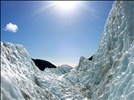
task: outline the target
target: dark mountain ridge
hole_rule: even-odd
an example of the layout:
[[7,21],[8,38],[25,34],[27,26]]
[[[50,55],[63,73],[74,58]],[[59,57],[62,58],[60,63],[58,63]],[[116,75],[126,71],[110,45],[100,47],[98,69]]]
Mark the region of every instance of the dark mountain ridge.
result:
[[39,59],[35,59],[31,58],[34,62],[37,67],[41,70],[42,70],[42,71],[46,69],[44,68],[56,68],[56,66],[50,62],[45,60]]

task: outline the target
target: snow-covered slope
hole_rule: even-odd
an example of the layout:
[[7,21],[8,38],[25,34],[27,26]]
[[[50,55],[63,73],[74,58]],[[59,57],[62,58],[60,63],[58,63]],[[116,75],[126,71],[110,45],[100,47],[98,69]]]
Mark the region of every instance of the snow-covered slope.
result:
[[35,65],[28,54],[26,50],[23,46],[19,45],[15,45],[11,43],[1,43],[1,100],[42,100],[85,100],[89,99],[94,100],[134,100],[134,1],[115,1],[109,15],[104,28],[104,32],[98,49],[94,55],[92,60],[90,61],[84,57],[81,57],[78,66],[75,68],[70,69],[70,67],[66,65],[61,65],[63,66],[53,69],[45,69],[45,71],[40,71]]

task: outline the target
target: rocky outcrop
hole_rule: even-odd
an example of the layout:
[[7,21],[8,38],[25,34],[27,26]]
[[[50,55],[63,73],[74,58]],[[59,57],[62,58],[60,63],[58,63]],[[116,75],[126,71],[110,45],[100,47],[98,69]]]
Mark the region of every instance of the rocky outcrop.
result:
[[89,58],[87,59],[89,60],[93,60],[93,55]]
[[43,71],[45,68],[55,68],[57,67],[53,64],[45,60],[37,59],[33,59],[32,57],[32,59],[37,67],[41,70]]

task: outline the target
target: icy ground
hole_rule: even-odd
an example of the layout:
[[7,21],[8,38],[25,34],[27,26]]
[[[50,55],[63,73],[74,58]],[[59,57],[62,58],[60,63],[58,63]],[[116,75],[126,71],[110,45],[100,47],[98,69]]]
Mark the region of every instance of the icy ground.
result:
[[36,67],[28,53],[24,47],[20,45],[16,45],[11,43],[5,43],[1,42],[1,100],[134,100],[134,1],[115,1],[109,15],[104,28],[104,32],[98,49],[94,55],[93,59],[94,60],[90,61],[83,57],[80,58],[80,61],[77,67],[72,69],[68,65],[63,65],[55,69],[46,69],[45,71],[41,71]]

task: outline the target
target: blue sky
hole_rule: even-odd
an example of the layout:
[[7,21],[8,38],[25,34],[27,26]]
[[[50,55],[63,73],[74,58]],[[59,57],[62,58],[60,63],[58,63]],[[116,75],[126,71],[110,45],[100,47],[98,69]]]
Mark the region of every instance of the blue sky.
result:
[[56,65],[67,64],[74,66],[77,65],[79,60],[81,56],[85,56],[87,58],[89,57],[96,52],[103,32],[105,23],[112,6],[113,2],[114,1],[88,1],[80,2],[71,10],[73,11],[65,11],[60,8],[57,7],[53,2],[41,1],[2,1],[1,4],[1,41],[4,42],[9,42],[17,44],[21,44],[26,48],[29,53],[31,57],[36,58],[44,59],[49,61]]

